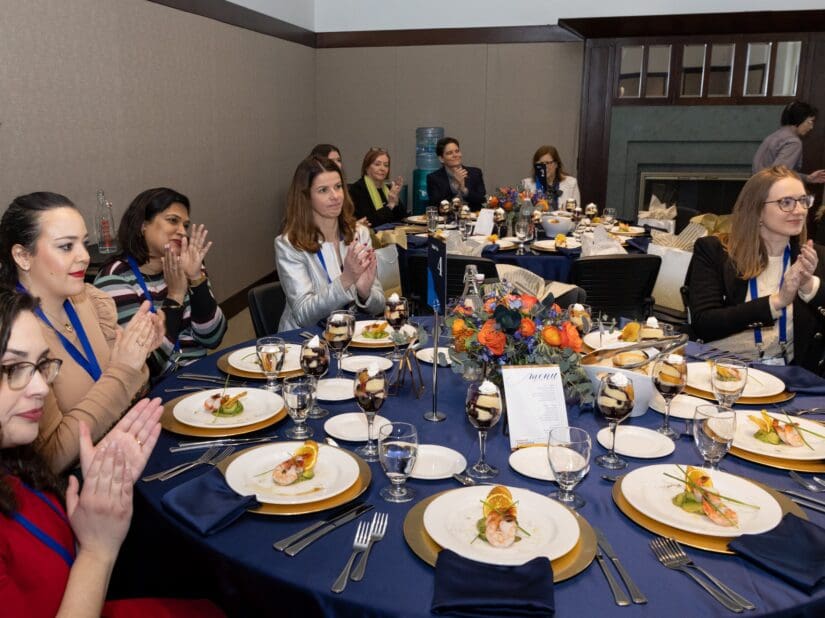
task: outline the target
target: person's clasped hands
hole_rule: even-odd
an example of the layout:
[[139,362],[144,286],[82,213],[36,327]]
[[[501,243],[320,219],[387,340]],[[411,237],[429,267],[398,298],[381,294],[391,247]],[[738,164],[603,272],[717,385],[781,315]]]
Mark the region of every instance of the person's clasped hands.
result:
[[368,245],[362,243],[356,238],[348,247],[344,260],[341,284],[347,289],[355,284],[359,297],[363,299],[369,297],[371,287],[377,272],[377,258],[373,249]]
[[818,264],[818,256],[813,247],[813,240],[808,240],[801,248],[800,253],[796,260],[786,271],[779,291],[770,297],[771,308],[778,311],[792,303],[798,294],[806,295],[812,293],[814,281],[813,277]]
[[121,362],[134,369],[140,369],[146,363],[146,357],[162,343],[165,332],[165,321],[162,313],[151,313],[149,301],[144,301],[138,310],[126,326],[118,330],[112,350],[111,357],[113,362]]

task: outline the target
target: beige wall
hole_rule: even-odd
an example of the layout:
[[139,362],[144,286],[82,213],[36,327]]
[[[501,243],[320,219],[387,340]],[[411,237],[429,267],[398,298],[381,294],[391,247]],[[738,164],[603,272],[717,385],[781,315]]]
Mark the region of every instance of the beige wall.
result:
[[194,221],[205,222],[215,243],[208,260],[218,298],[223,299],[273,270],[272,240],[281,218],[281,204],[297,160],[313,145],[315,137],[315,50],[140,0],[0,0],[0,210],[18,194],[47,189],[68,195],[91,220],[97,187],[105,189],[119,216],[138,191],[167,184],[191,197]]
[[317,140],[335,143],[342,148],[349,181],[357,177],[363,155],[371,145],[387,146],[393,158],[393,174],[400,173],[410,181],[415,164],[415,127],[440,126],[460,140],[466,164],[482,167],[488,191],[501,184],[513,184],[530,173],[532,152],[540,145],[550,142],[558,148],[568,170],[575,174],[583,51],[581,43],[473,45],[332,49],[318,49],[316,64]]

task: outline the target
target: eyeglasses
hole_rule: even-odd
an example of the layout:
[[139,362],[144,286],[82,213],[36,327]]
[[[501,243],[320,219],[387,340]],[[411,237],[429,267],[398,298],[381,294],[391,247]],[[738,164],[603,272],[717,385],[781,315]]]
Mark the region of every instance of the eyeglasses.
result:
[[553,165],[557,163],[555,160],[551,160],[551,161],[544,162],[545,167],[546,166]]
[[764,202],[765,204],[776,203],[783,212],[792,212],[798,203],[803,209],[807,210],[811,208],[815,199],[813,195],[805,195],[796,198],[788,196],[777,199]]
[[36,370],[38,371],[45,382],[49,385],[56,379],[63,361],[60,359],[52,359],[46,358],[37,363],[23,362],[0,366],[0,373],[7,377],[9,387],[13,390],[22,390],[28,386]]

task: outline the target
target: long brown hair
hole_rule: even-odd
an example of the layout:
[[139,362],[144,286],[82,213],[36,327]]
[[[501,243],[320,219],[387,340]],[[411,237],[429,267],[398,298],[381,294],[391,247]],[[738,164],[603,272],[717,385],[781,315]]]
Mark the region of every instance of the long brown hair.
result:
[[533,156],[533,164],[539,163],[539,159],[545,155],[550,155],[556,163],[556,176],[552,180],[554,183],[562,180],[568,176],[567,172],[564,170],[564,166],[557,149],[551,145],[543,145],[537,149]]
[[[762,212],[765,207],[765,202],[773,185],[782,179],[789,178],[800,180],[798,174],[784,166],[764,169],[752,176],[746,183],[738,196],[731,215],[730,233],[718,235],[723,246],[728,253],[741,279],[748,279],[758,276],[768,265],[768,253],[759,230]],[[795,245],[805,244],[807,237],[806,223],[798,236],[791,239],[791,243]]]
[[389,179],[391,167],[391,158],[387,150],[379,147],[372,147],[366,153],[361,166],[361,175],[362,177],[366,176],[368,167],[381,155],[386,155],[388,159],[388,165],[387,180]]
[[314,253],[320,250],[321,244],[319,240],[322,232],[314,222],[310,191],[315,178],[323,172],[335,172],[341,180],[344,198],[343,206],[338,219],[339,228],[347,244],[351,243],[354,237],[355,227],[354,208],[346,187],[341,171],[336,164],[327,158],[310,156],[299,163],[288,191],[287,198],[286,216],[283,231],[292,245],[297,249]]

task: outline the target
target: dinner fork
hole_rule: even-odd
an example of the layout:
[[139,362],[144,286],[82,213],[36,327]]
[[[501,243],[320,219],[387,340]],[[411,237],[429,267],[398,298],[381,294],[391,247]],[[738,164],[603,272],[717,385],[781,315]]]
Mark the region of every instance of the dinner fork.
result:
[[825,487],[822,487],[818,484],[807,479],[806,479],[794,471],[789,471],[790,478],[809,491],[816,493],[820,493],[825,492]]
[[358,554],[366,549],[368,545],[369,535],[369,527],[366,521],[361,521],[358,526],[354,540],[352,552],[344,568],[331,587],[332,592],[339,593],[343,591],[347,584],[352,566],[355,559]]
[[650,542],[650,546],[655,556],[662,565],[670,569],[679,571],[688,575],[717,601],[731,611],[738,613],[744,612],[744,607],[735,602],[731,598],[710,586],[686,567],[681,560],[675,557],[668,548],[666,542],[668,540],[662,537],[657,537]]
[[371,549],[373,544],[383,539],[387,529],[388,517],[388,513],[376,513],[373,517],[370,527],[370,536],[366,550],[361,556],[358,563],[353,570],[351,577],[352,581],[361,581],[364,576]]
[[213,446],[203,453],[196,459],[178,464],[163,471],[142,477],[142,481],[147,482],[159,479],[165,475],[174,472],[187,466],[196,465],[207,462],[212,457],[219,452],[219,446]]
[[232,454],[235,450],[235,446],[231,446],[224,449],[224,450],[207,461],[195,463],[172,472],[160,477],[160,481],[165,481],[170,479],[199,465],[204,464],[214,466],[221,462],[225,458]]

